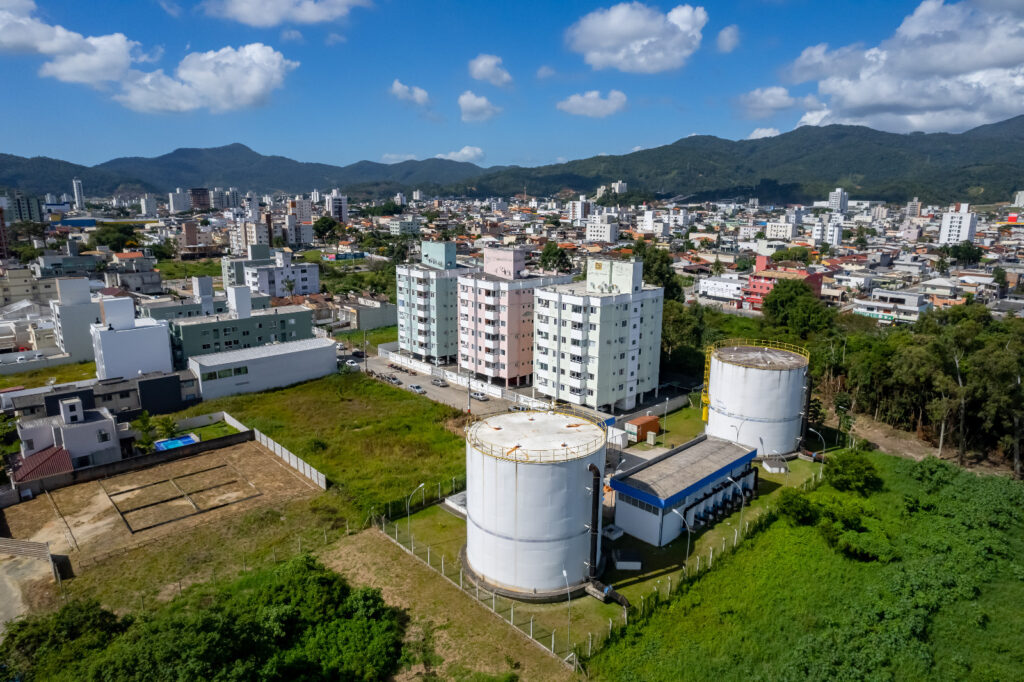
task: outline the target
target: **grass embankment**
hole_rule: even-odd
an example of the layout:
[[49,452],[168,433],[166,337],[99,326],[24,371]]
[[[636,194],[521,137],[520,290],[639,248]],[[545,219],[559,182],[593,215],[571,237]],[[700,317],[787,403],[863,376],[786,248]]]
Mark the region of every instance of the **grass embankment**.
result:
[[619,639],[597,654],[589,665],[592,678],[612,680],[749,679],[934,679],[1020,679],[1024,656],[1019,644],[1024,622],[1024,526],[1021,522],[1024,490],[1020,483],[992,477],[978,477],[933,459],[918,463],[877,453],[870,456],[886,487],[866,498],[824,487],[806,496],[812,513],[800,524],[781,519],[644,621],[635,620]]
[[[367,349],[373,354],[377,354],[377,346],[384,343],[394,342],[398,340],[398,330],[397,326],[390,326],[367,331],[365,333],[365,340],[368,344]],[[336,340],[344,343],[350,348],[354,347],[360,350],[364,341],[364,331],[360,330],[354,330],[334,335]]]
[[192,261],[160,260],[156,263],[156,268],[161,274],[162,279],[182,279],[197,276],[205,276],[218,277],[222,276],[221,263],[220,259],[201,259]]
[[16,374],[0,375],[0,389],[7,389],[15,387],[34,388],[46,385],[49,379],[54,378],[57,384],[96,378],[95,362],[77,363],[53,366],[48,368],[37,369]]

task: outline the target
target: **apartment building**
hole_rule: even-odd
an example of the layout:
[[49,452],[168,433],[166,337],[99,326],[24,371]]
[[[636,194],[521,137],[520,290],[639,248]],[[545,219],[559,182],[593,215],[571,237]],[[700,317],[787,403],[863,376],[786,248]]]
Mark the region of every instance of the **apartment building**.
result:
[[657,389],[660,366],[660,345],[664,292],[662,288],[644,284],[642,280],[642,262],[591,259],[588,263],[586,281],[539,288],[535,291],[534,358],[535,387],[538,392],[553,399],[607,411],[633,409],[644,394]]
[[585,241],[591,242],[614,243],[618,241],[619,235],[619,220],[617,214],[607,213],[602,214],[593,215],[588,218],[585,235]]
[[760,310],[763,304],[764,299],[774,288],[778,281],[785,279],[798,280],[806,282],[816,296],[820,297],[824,272],[814,272],[801,268],[776,268],[772,266],[770,259],[764,256],[757,256],[755,270],[748,278],[744,287],[741,305],[742,309]]
[[25,300],[35,303],[45,304],[54,299],[57,294],[56,279],[51,278],[39,279],[27,268],[7,268],[0,279],[0,304],[7,305]]
[[[214,296],[212,277],[193,277],[193,297],[179,300],[168,298],[138,300],[139,317],[148,317],[159,320],[169,320],[227,313],[229,309],[226,294]],[[271,297],[260,294],[251,294],[251,309],[256,310],[270,308]],[[208,299],[207,305],[203,302]]]
[[572,282],[572,275],[548,276],[532,276],[526,273],[526,253],[523,249],[487,248],[484,252],[483,271],[458,277],[459,350],[458,368],[470,371],[479,377],[511,387],[526,384],[532,380],[534,335],[534,290],[538,287]]
[[95,359],[90,333],[90,326],[101,321],[100,304],[91,298],[89,280],[85,278],[62,278],[57,280],[58,299],[49,302],[53,319],[57,345],[63,353],[70,355],[74,361],[80,362]]
[[284,250],[274,252],[273,264],[244,266],[244,283],[254,293],[277,297],[314,294],[320,292],[319,269],[318,264],[304,263],[292,264],[292,252]]
[[176,368],[184,368],[190,357],[229,350],[255,347],[277,342],[295,341],[313,337],[312,311],[302,306],[291,305],[254,311],[251,306],[251,291],[245,286],[227,287],[229,313],[171,320],[170,325],[173,361]]
[[245,268],[253,266],[273,265],[275,261],[269,243],[263,244],[250,243],[242,250],[246,255],[240,258],[234,258],[227,256],[221,258],[221,268],[223,287],[241,285],[245,283]]
[[172,363],[168,324],[167,320],[157,320],[150,318],[135,319],[133,299],[123,298],[103,298],[100,302],[102,322],[90,326],[90,331],[96,364],[96,375],[98,379],[125,378],[153,372],[171,372]]
[[973,242],[977,226],[977,214],[969,212],[969,204],[955,204],[952,211],[943,214],[939,234],[939,244],[946,245],[956,245],[965,241]]
[[767,239],[779,239],[788,241],[797,237],[799,227],[795,224],[787,222],[768,222],[765,226],[764,232]]
[[396,267],[399,349],[416,357],[437,363],[447,363],[456,358],[458,351],[458,312],[457,281],[460,276],[478,272],[479,268],[460,268],[456,262],[456,245],[452,242],[425,242],[421,242],[421,262],[417,264],[401,264]]

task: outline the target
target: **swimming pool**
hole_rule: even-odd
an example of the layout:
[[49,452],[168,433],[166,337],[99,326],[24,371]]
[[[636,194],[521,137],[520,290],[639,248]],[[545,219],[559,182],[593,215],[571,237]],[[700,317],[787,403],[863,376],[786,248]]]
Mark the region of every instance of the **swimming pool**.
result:
[[201,440],[196,435],[190,433],[176,438],[160,440],[155,442],[154,446],[157,451],[164,451],[197,443]]

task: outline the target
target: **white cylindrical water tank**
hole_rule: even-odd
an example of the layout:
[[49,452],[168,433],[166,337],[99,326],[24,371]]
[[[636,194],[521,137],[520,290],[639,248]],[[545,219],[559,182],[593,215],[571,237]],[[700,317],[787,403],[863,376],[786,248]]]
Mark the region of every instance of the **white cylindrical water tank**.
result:
[[[602,476],[596,492],[601,502],[606,443],[605,428],[589,418],[558,412],[529,411],[495,415],[473,424],[467,431],[467,533],[466,558],[471,572],[488,584],[508,592],[526,595],[564,595],[567,587],[577,586],[588,578],[594,477],[588,466],[595,465]],[[598,512],[597,555],[600,561],[600,516]]]
[[801,435],[808,364],[808,358],[795,350],[728,342],[712,351],[708,385],[709,395],[707,435],[732,441],[757,450],[759,456],[791,453],[797,449]]

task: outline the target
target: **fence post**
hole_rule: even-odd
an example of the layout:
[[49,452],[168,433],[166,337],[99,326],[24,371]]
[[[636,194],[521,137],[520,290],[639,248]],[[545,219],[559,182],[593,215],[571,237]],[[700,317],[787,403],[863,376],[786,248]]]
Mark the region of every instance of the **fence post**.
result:
[[492,611],[496,612],[496,597],[495,592],[492,591]]
[[551,650],[553,654],[555,650],[555,631],[553,628],[551,636]]
[[325,526],[323,530],[324,538],[324,543],[326,546],[327,542],[327,530]]
[[463,589],[463,572],[462,568],[460,568],[459,577],[459,583],[460,589]]
[[514,602],[511,602],[510,607],[510,625],[511,623],[514,627]]
[[429,544],[427,547],[427,564],[429,568],[430,566],[430,562],[431,550]]
[[593,633],[588,633],[588,659],[592,654]]
[[713,563],[713,547],[709,548],[709,561],[708,566],[709,570],[712,567]]
[[441,570],[442,576],[445,576],[445,556],[446,555],[442,554],[441,563]]
[[530,622],[530,638],[533,639],[534,625],[534,616],[531,615]]

